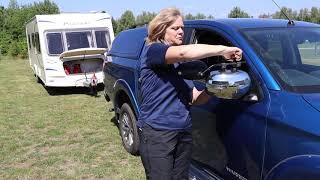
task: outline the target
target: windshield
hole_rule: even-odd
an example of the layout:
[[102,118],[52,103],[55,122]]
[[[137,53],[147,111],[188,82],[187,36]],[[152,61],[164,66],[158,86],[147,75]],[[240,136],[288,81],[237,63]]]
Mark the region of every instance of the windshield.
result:
[[277,28],[271,29],[261,29],[247,30],[243,31],[246,38],[253,47],[256,52],[261,58],[274,76],[284,89],[295,92],[320,92],[320,28]]

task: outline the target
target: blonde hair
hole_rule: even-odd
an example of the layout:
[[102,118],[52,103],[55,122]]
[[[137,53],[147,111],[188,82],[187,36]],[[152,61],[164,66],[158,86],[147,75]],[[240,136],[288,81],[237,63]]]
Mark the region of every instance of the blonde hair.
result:
[[148,44],[150,44],[156,42],[163,42],[165,34],[166,29],[175,22],[178,17],[183,17],[180,11],[176,8],[165,8],[160,11],[158,15],[155,16],[149,24],[148,29],[148,36],[146,40]]

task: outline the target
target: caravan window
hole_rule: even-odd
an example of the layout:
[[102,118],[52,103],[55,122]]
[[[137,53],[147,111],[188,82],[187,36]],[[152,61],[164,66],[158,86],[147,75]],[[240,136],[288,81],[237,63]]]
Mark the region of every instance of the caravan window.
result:
[[28,46],[30,50],[31,48],[31,42],[32,44],[30,35],[29,33],[27,39],[28,37]]
[[34,39],[35,43],[34,41],[35,45],[36,51],[37,54],[41,54],[40,43],[39,37],[39,33],[37,31],[34,35]]
[[32,47],[35,48],[35,33],[33,33],[31,34],[32,42],[31,40],[32,43]]
[[99,48],[107,48],[107,50],[110,44],[110,37],[108,31],[95,31],[95,34],[97,46]]
[[89,32],[68,32],[67,34],[66,32],[67,46],[68,50],[76,49],[81,48],[89,48],[90,46],[89,40],[91,40],[91,33]]
[[61,54],[63,51],[63,46],[62,37],[61,33],[47,33],[46,37],[47,39],[48,50],[49,54],[54,55]]

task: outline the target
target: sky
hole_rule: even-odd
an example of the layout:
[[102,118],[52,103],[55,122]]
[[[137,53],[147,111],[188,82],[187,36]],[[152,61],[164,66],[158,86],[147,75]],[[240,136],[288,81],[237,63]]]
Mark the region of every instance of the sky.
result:
[[[249,14],[250,16],[257,17],[262,14],[271,14],[279,10],[272,0],[52,0],[58,5],[61,12],[82,12],[101,11],[103,10],[107,12],[116,19],[120,18],[123,13],[127,10],[131,10],[134,14],[136,16],[144,11],[154,12],[158,12],[162,9],[168,7],[175,7],[180,9],[185,14],[190,13],[194,15],[201,13],[207,15],[205,16],[211,15],[215,18],[226,18],[228,14],[232,9],[233,7],[237,6]],[[311,9],[311,7],[316,7],[320,8],[320,0],[275,0],[280,7],[285,6],[294,10],[299,10],[302,8],[306,8]],[[24,5],[40,1],[34,0],[17,0],[19,5]],[[8,7],[9,0],[0,0],[0,6]]]

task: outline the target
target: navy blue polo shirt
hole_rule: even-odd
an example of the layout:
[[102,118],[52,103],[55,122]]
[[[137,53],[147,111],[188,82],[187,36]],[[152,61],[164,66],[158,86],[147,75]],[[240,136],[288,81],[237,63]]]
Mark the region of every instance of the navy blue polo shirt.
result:
[[192,98],[192,85],[186,82],[183,78],[178,75],[174,65],[165,63],[165,55],[169,46],[162,43],[154,43],[145,46],[142,53],[140,69],[140,90],[142,99],[140,109],[140,114],[137,125],[142,128],[144,122],[156,129],[173,130],[183,130],[191,128],[190,103]]

